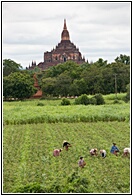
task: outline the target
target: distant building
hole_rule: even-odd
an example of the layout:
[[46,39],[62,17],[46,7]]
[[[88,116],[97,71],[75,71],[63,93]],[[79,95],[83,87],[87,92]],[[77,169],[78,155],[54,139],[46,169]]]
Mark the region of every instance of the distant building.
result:
[[30,98],[41,98],[43,93],[42,92],[42,91],[38,83],[38,81],[36,75],[36,74],[33,75],[34,81],[34,86],[37,90],[37,92]]
[[31,69],[29,70],[36,68],[34,67],[38,67],[44,70],[52,66],[54,66],[60,63],[63,63],[69,60],[71,60],[77,63],[77,64],[81,64],[85,62],[85,58],[84,58],[79,50],[70,40],[69,32],[68,32],[66,24],[66,20],[64,20],[64,25],[63,30],[61,34],[61,42],[55,47],[56,48],[50,51],[52,52],[48,52],[48,51],[44,53],[44,62],[40,62],[37,66],[36,64],[37,63],[32,61],[31,67],[30,64],[28,68],[26,66],[26,69]]

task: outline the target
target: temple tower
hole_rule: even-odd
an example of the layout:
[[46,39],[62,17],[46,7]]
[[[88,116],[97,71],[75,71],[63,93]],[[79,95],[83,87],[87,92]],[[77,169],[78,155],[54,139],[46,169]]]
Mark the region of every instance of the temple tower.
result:
[[64,19],[64,26],[61,36],[61,40],[70,40],[69,32],[68,32],[66,24],[66,19]]
[[70,41],[69,31],[67,30],[66,19],[64,19],[64,22],[63,29],[61,33],[61,41],[57,44],[55,48],[53,48],[49,53],[48,51],[44,52],[44,61],[39,63],[37,66],[35,62],[33,63],[32,61],[32,66],[29,67],[29,69],[34,69],[36,66],[44,70],[52,66],[54,66],[60,63],[63,63],[70,60],[76,62],[77,64],[81,64],[85,62],[85,58],[83,57],[82,56],[81,52],[80,52],[78,47],[76,47],[76,45]]

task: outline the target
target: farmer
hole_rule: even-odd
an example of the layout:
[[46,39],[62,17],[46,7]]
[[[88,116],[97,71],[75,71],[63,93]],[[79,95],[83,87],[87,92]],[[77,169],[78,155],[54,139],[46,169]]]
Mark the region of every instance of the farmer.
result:
[[128,156],[129,153],[130,155],[130,148],[124,148],[123,152],[123,156]]
[[117,153],[119,152],[118,146],[117,148],[116,143],[113,143],[113,146],[112,146],[110,151],[111,153],[116,155],[117,157]]
[[63,150],[61,149],[55,149],[53,152],[53,156],[59,156],[61,151]]
[[79,167],[84,168],[84,167],[86,164],[83,158],[84,157],[80,157],[80,160],[78,162]]
[[90,155],[93,155],[91,156],[96,155],[97,157],[97,148],[92,149],[90,151]]
[[104,159],[106,156],[106,152],[103,148],[103,150],[100,150],[100,154]]
[[63,149],[65,146],[65,148],[68,152],[68,148],[71,147],[71,144],[64,140],[63,143]]

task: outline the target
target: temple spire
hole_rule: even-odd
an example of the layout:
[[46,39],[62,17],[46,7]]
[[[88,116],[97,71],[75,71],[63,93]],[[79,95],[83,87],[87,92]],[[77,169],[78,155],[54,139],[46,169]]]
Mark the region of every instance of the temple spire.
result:
[[66,21],[66,19],[64,19],[64,28],[62,29],[67,30]]
[[61,40],[70,40],[69,33],[67,29],[66,23],[66,19],[64,19],[64,25],[63,30],[61,36]]

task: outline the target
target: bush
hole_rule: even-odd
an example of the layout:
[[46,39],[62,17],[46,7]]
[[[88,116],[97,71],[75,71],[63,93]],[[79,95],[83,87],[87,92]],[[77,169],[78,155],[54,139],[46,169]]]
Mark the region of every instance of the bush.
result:
[[124,102],[127,103],[130,101],[130,95],[126,95],[123,99]]
[[75,104],[78,104],[76,105],[81,104],[86,105],[90,104],[90,100],[86,94],[84,94],[80,96],[76,99],[75,100]]
[[96,105],[100,105],[105,104],[104,98],[103,98],[102,94],[96,94],[93,98],[97,99],[96,100]]
[[113,104],[117,104],[120,103],[118,99],[116,98],[113,103]]
[[68,185],[67,192],[78,193],[83,193],[88,192],[88,188],[87,190],[89,183],[89,182],[87,178],[83,178],[79,176],[81,175],[78,175],[78,172],[74,172],[70,174],[67,179]]
[[95,105],[97,104],[97,102],[96,98],[92,97],[91,99],[90,97],[90,104]]
[[122,99],[126,102],[130,101],[130,84],[128,84],[126,88],[127,89],[127,93],[125,97]]
[[39,106],[43,106],[45,105],[41,102],[40,102],[36,105]]
[[30,183],[26,185],[22,185],[18,187],[17,186],[13,192],[16,193],[43,193],[44,192],[40,184],[34,183]]
[[66,98],[63,98],[61,102],[61,105],[70,105],[70,101]]

